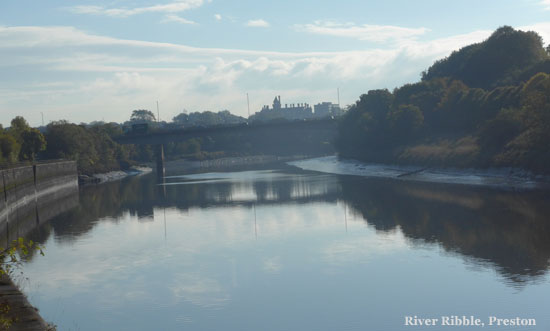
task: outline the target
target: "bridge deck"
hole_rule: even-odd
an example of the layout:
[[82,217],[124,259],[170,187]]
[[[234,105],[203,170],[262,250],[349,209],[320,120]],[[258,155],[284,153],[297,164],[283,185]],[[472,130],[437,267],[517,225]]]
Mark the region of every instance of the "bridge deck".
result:
[[233,133],[245,134],[256,132],[261,132],[267,135],[272,134],[283,134],[291,132],[300,132],[304,133],[314,131],[323,131],[336,132],[337,120],[333,119],[324,119],[320,120],[310,120],[287,122],[265,123],[243,124],[223,126],[203,127],[195,127],[172,130],[158,130],[143,134],[128,134],[115,138],[115,141],[121,144],[149,144],[154,145],[187,140],[193,138],[211,136],[209,137]]

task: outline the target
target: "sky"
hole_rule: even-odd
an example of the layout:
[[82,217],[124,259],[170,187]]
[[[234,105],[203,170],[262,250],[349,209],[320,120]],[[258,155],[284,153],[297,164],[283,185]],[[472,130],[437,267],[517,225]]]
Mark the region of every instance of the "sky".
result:
[[352,104],[367,90],[382,88],[392,89],[406,83],[414,83],[432,63],[469,44],[484,41],[498,26],[509,25],[517,29],[538,31],[546,46],[550,41],[550,0],[486,0],[482,1],[404,0],[371,1],[361,0],[281,0],[275,1],[253,0],[110,0],[106,1],[56,0],[0,0],[0,124],[6,127],[15,116],[24,116],[33,127],[59,120],[74,122],[110,121],[121,122],[128,120],[134,109],[148,109],[157,114],[157,100],[161,120],[169,121],[180,112],[228,110],[237,115],[247,116],[247,92],[249,97],[251,114],[272,103],[275,96],[280,95],[282,104],[303,103],[338,102],[338,89],[341,107]]

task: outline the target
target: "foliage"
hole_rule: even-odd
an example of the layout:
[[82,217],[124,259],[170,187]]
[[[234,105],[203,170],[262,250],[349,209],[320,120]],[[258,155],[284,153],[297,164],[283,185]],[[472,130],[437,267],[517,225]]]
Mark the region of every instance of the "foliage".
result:
[[[399,87],[392,92],[385,90],[374,90],[362,95],[341,121],[337,143],[339,155],[377,162],[410,163],[439,166],[446,165],[475,167],[506,166],[520,167],[537,172],[550,172],[550,78],[550,74],[545,73],[547,63],[550,70],[550,60],[537,33],[517,31],[509,27],[501,27],[484,42],[464,47],[447,58],[436,62],[424,75],[420,82]],[[537,68],[542,69],[523,80],[517,79]],[[503,86],[503,82],[515,82],[511,85]]]
[[[23,238],[19,237],[17,240],[13,240],[11,244],[6,248],[0,250],[0,276],[5,277],[13,277],[15,270],[20,268],[22,258],[31,254],[36,251],[43,255],[42,247],[30,240],[26,242]],[[9,303],[5,302],[0,305],[0,328],[8,331],[14,322],[17,322],[17,316],[12,316],[11,311],[11,307]]]
[[39,130],[33,128],[29,128],[28,130],[23,131],[22,136],[23,143],[22,144],[20,153],[21,159],[34,161],[37,153],[45,150],[46,146],[46,142],[45,138]]
[[23,238],[19,237],[17,240],[13,240],[9,247],[4,249],[0,249],[0,275],[5,275],[9,276],[13,274],[14,270],[21,266],[21,262],[20,257],[29,255],[34,251],[38,251],[42,255],[44,255],[42,248],[31,240],[30,239],[27,243]]
[[10,164],[16,162],[18,158],[20,147],[15,138],[9,134],[5,132],[0,132],[0,164]]
[[423,75],[422,80],[429,80],[439,77],[452,77],[463,82],[471,87],[491,88],[501,85],[502,81],[511,81],[524,70],[535,64],[547,59],[548,55],[542,45],[542,38],[536,33],[531,31],[527,32],[516,30],[508,26],[503,26],[495,31],[488,39],[481,43],[470,45],[452,53],[449,57],[435,62]]
[[63,121],[49,123],[47,127],[45,137],[48,144],[44,155],[48,158],[58,158],[71,159],[77,161],[78,168],[80,173],[88,174],[128,168],[131,163],[131,156],[134,151],[132,147],[119,145],[113,141],[112,137],[122,134],[122,130],[113,126],[112,124],[106,124],[89,127],[74,124]]
[[11,120],[11,126],[8,131],[16,140],[20,146],[23,142],[23,133],[28,130],[30,129],[30,127],[26,120],[22,117],[18,116]]
[[155,116],[152,112],[148,110],[141,109],[139,110],[133,110],[130,120],[132,122],[153,122],[157,121]]
[[233,115],[229,111],[225,110],[215,113],[210,111],[200,112],[193,112],[189,114],[184,112],[179,114],[172,119],[174,123],[185,127],[202,126],[213,126],[218,125],[237,124],[246,122],[246,119],[240,116]]
[[0,165],[5,165],[12,164],[18,161],[25,161],[27,160],[34,161],[37,154],[45,149],[46,145],[45,139],[41,132],[36,129],[30,127],[25,119],[20,116],[16,116],[11,122],[11,126],[6,130],[0,128]]

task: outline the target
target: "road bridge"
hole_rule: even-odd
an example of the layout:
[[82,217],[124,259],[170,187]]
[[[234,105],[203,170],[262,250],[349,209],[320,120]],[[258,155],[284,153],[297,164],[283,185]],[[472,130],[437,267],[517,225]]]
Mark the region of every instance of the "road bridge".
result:
[[202,138],[209,137],[213,139],[220,138],[230,139],[231,136],[238,135],[250,135],[251,138],[260,138],[265,141],[276,142],[283,137],[301,137],[313,134],[320,134],[333,140],[336,135],[337,127],[337,120],[332,118],[325,119],[262,123],[246,123],[234,125],[203,127],[195,127],[167,130],[155,130],[145,133],[129,133],[114,139],[119,144],[151,145],[155,146],[157,169],[159,176],[164,176],[165,172],[164,167],[164,149],[163,145],[170,142],[180,142],[195,138]]

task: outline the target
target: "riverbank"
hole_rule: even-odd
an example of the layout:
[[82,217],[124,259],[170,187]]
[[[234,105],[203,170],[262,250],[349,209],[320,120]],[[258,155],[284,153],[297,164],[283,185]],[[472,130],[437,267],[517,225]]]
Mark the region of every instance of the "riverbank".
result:
[[365,163],[351,159],[339,159],[336,155],[318,158],[289,162],[287,164],[306,170],[345,175],[353,175],[357,176],[389,178],[397,180],[403,180],[453,184],[488,186],[504,188],[532,189],[541,188],[550,188],[550,176],[538,175],[522,169],[512,168],[466,169],[407,166],[369,163]]
[[109,172],[96,174],[90,176],[86,175],[79,175],[78,179],[80,185],[98,184],[102,183],[121,179],[129,176],[133,176],[148,173],[154,170],[150,167],[146,166],[134,166],[127,170],[113,171]]
[[251,155],[253,156],[229,157],[225,157],[216,159],[196,161],[194,159],[193,161],[184,159],[169,161],[165,161],[165,169],[167,173],[176,173],[189,172],[208,169],[209,170],[229,169],[233,167],[252,166],[268,165],[278,163],[284,163],[311,158],[311,156],[303,155],[284,156],[266,155]]
[[[4,249],[8,249],[13,241],[22,238],[42,224],[57,215],[78,205],[78,188],[76,164],[74,161],[55,161],[0,170],[0,246]],[[25,296],[8,276],[4,275],[0,279],[0,316],[13,325],[7,330],[49,330],[53,329],[40,317],[36,309],[32,307]]]
[[4,323],[8,323],[10,327],[6,329],[11,331],[22,330],[56,330],[55,326],[49,324],[39,315],[38,310],[29,303],[26,297],[13,282],[10,278],[4,275],[0,277],[0,317]]

